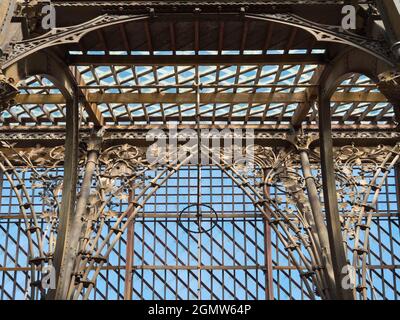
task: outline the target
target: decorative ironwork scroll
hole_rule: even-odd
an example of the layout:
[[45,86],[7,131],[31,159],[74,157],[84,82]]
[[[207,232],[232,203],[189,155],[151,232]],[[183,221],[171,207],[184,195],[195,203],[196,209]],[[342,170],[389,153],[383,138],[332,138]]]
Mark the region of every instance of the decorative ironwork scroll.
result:
[[[212,165],[217,166],[242,190],[264,216],[284,246],[291,261],[299,272],[306,288],[306,293],[310,299],[331,299],[332,295],[328,278],[329,260],[321,249],[321,237],[315,219],[315,213],[324,216],[323,211],[315,212],[315,206],[310,202],[316,200],[322,202],[318,150],[312,150],[308,148],[313,138],[303,136],[292,142],[298,144],[295,148],[250,146],[254,151],[254,157],[248,162],[238,161],[230,164],[226,157],[231,154],[232,150],[223,149],[218,156],[205,146],[201,147],[201,152],[212,160]],[[97,276],[109,259],[115,246],[129,225],[143,208],[149,198],[175,173],[195,156],[195,149],[187,148],[178,162],[155,166],[147,161],[145,155],[148,150],[127,144],[108,148],[102,152],[97,162],[97,174],[92,184],[87,211],[84,217],[85,226],[82,232],[78,256],[75,265],[75,270],[69,291],[69,299],[89,299],[91,290],[95,285]],[[361,292],[361,298],[366,298],[367,276],[368,230],[378,195],[387,174],[399,159],[399,147],[382,147],[374,149],[359,149],[350,146],[337,149],[336,168],[339,201],[342,211],[343,232],[346,250],[352,254],[353,260],[352,265],[359,270],[360,284],[353,290]],[[299,150],[306,150],[309,154],[315,185],[319,195],[313,200],[306,182],[309,178],[302,170]],[[272,191],[278,191],[283,197],[276,197]],[[167,153],[166,158],[170,159],[171,155]]]
[[368,279],[367,261],[369,250],[369,237],[372,217],[378,210],[377,205],[380,193],[385,183],[389,173],[399,161],[400,157],[400,143],[394,147],[389,147],[381,146],[377,148],[357,148],[353,146],[341,147],[336,153],[337,188],[340,207],[342,211],[342,220],[343,236],[345,244],[345,250],[352,259],[351,265],[357,273],[357,286],[353,289],[357,291],[362,299],[367,299],[368,290],[374,291],[371,279]]
[[[42,276],[41,272],[45,266],[52,266],[58,223],[59,208],[63,180],[63,176],[57,173],[55,168],[59,167],[64,158],[64,147],[55,147],[51,149],[47,149],[39,146],[26,151],[20,151],[15,145],[2,141],[0,155],[0,170],[10,186],[10,191],[17,200],[19,208],[19,214],[22,215],[25,227],[23,228],[28,240],[28,263],[31,267],[30,280],[32,291],[30,295],[31,299],[35,298],[38,289],[43,296],[45,292],[42,282]],[[33,199],[34,190],[38,190],[39,199],[39,203]],[[36,209],[38,205],[44,209],[39,214]]]
[[395,66],[395,59],[384,41],[378,41],[364,37],[358,35],[344,30],[339,26],[322,24],[310,21],[294,14],[280,13],[275,13],[273,14],[246,14],[246,17],[254,19],[270,21],[292,26],[300,28],[310,33],[319,41],[334,42],[352,46],[373,55],[374,56],[385,61],[390,65]]
[[18,61],[30,55],[43,49],[62,44],[73,43],[78,43],[83,36],[95,30],[114,25],[129,22],[147,19],[148,15],[110,15],[106,14],[75,26],[55,28],[43,35],[35,38],[19,42],[12,44],[12,49],[10,54],[3,60],[0,59],[0,64],[4,70],[5,69]]
[[[145,159],[145,154],[138,148],[126,144],[119,146],[111,147],[103,152],[99,158],[97,169],[97,180],[92,189],[90,200],[90,209],[85,219],[86,224],[81,239],[79,254],[75,266],[75,272],[71,282],[68,296],[73,299],[88,299],[97,277],[102,267],[107,261],[114,247],[124,232],[147,201],[160,187],[163,183],[183,166],[188,163],[193,156],[194,149],[188,149],[178,155],[175,162],[169,162],[166,158],[166,165],[159,167],[160,171],[157,175],[151,177],[150,172],[156,167]],[[114,208],[116,198],[128,204],[120,215]]]
[[[290,260],[298,271],[305,287],[305,293],[309,299],[332,299],[331,285],[329,281],[329,255],[321,249],[324,245],[316,218],[316,214],[323,218],[322,193],[318,150],[310,147],[316,137],[304,135],[289,139],[289,146],[278,146],[273,148],[256,145],[243,148],[242,152],[253,156],[230,163],[231,148],[222,148],[218,154],[202,144],[201,153],[211,160],[211,165],[219,168],[237,185],[265,218],[285,249]],[[160,156],[158,148],[137,147],[128,143],[108,148],[101,152],[96,162],[96,171],[92,180],[86,211],[83,216],[83,223],[73,276],[69,285],[68,298],[73,299],[89,299],[97,278],[105,264],[110,263],[114,248],[128,227],[136,218],[147,202],[167,180],[196,156],[197,148],[181,146],[174,155],[172,151],[162,155],[165,161],[161,164],[150,163],[146,156],[150,153]],[[344,244],[351,265],[357,270],[357,282],[353,292],[365,300],[374,287],[368,273],[369,234],[372,216],[376,213],[379,194],[388,175],[400,158],[400,144],[393,147],[383,146],[373,148],[348,146],[336,148],[335,155],[337,190],[340,207]],[[0,168],[15,194],[25,222],[25,228],[29,241],[29,263],[32,267],[32,280],[35,290],[40,290],[40,281],[33,276],[44,267],[52,264],[58,220],[58,212],[63,179],[62,174],[54,174],[54,169],[61,167],[64,155],[63,147],[45,148],[39,146],[23,152],[13,144],[3,141],[0,153]],[[43,210],[40,215],[35,210],[35,204],[29,189],[38,189]],[[305,170],[301,152],[306,152],[309,159],[311,176]],[[317,194],[313,194],[309,184],[311,178]],[[23,175],[29,171],[29,185]],[[86,168],[84,157],[79,168]],[[45,222],[45,227],[40,224],[39,220]],[[319,201],[319,207],[314,204]]]
[[284,199],[272,197],[269,190],[271,187],[282,190],[294,186],[296,182],[291,180],[293,172],[286,171],[285,168],[292,168],[295,158],[292,150],[280,149],[275,150],[271,148],[259,146],[251,146],[248,148],[254,148],[254,165],[255,171],[244,168],[241,161],[237,162],[231,165],[224,161],[223,153],[219,162],[211,153],[209,154],[215,165],[225,172],[243,191],[251,200],[257,208],[263,214],[285,248],[292,262],[299,272],[302,279],[306,287],[307,293],[310,299],[316,299],[316,295],[322,298],[328,298],[326,291],[327,286],[321,272],[322,267],[314,251],[316,250],[310,229],[302,212],[296,209],[291,200],[284,202]]

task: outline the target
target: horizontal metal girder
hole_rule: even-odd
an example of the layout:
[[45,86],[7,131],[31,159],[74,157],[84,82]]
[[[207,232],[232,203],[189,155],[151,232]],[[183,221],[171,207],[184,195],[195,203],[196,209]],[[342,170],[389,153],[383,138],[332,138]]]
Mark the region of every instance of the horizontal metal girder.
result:
[[[183,104],[197,103],[197,98],[195,93],[181,93],[177,94],[173,93],[88,93],[87,98],[89,103],[118,103],[122,104],[137,103],[156,104],[160,103]],[[255,104],[278,103],[299,103],[306,102],[307,98],[305,92],[291,93],[275,93],[204,93],[200,94],[200,103],[205,104],[231,104],[250,103]],[[362,102],[377,103],[386,102],[387,100],[383,94],[375,92],[337,92],[331,97],[331,102],[338,103],[345,103]],[[60,94],[18,94],[15,100],[17,104],[61,104],[65,103],[65,98]]]
[[89,55],[69,55],[67,58],[67,63],[72,66],[101,65],[151,65],[157,66],[162,65],[220,65],[275,65],[298,64],[326,64],[326,59],[324,54],[266,54],[244,55],[146,55]]
[[[339,147],[349,145],[353,145],[357,147],[375,147],[379,145],[390,145],[394,146],[399,141],[400,133],[396,132],[394,125],[342,125],[332,124],[333,130],[332,137],[334,146]],[[22,151],[25,148],[36,147],[38,144],[42,146],[51,147],[64,144],[65,138],[65,126],[52,126],[48,128],[43,126],[9,127],[4,126],[0,128],[0,140],[4,141],[11,144],[16,143],[15,148]],[[202,125],[200,129],[206,129],[229,130],[233,135],[234,129],[242,128],[243,139],[254,138],[254,143],[265,146],[285,146],[289,145],[288,134],[290,131],[290,125],[246,125],[242,126],[236,125]],[[156,128],[162,130],[166,135],[175,133],[168,130],[172,129],[166,125],[133,125],[131,126],[105,126],[106,133],[104,139],[104,145],[109,146],[127,143],[138,146],[147,146],[153,144],[153,141],[148,141],[147,136],[149,130]],[[81,126],[81,140],[86,141],[90,135],[93,126]],[[305,125],[303,128],[308,135],[316,136],[318,132],[316,125]],[[178,128],[179,131],[187,129],[197,130],[197,125],[180,125]],[[311,144],[312,148],[318,147],[318,139]],[[7,153],[7,149],[2,151]],[[207,130],[203,134],[207,134]]]

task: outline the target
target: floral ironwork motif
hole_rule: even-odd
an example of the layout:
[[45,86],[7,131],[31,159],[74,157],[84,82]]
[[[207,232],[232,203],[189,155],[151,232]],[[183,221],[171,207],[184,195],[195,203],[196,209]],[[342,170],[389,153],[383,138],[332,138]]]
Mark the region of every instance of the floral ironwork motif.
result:
[[[63,179],[63,175],[57,171],[64,159],[64,147],[46,148],[39,146],[23,151],[19,150],[16,145],[1,141],[0,160],[0,170],[9,184],[11,189],[18,201],[19,211],[22,216],[25,223],[25,231],[28,241],[28,261],[32,268],[30,276],[31,285],[36,288],[44,294],[44,290],[40,278],[35,281],[36,271],[41,271],[43,267],[52,265],[57,233],[57,228],[59,220],[59,212]],[[39,204],[28,189],[38,191]],[[39,213],[35,208],[39,205],[43,210]]]
[[[291,150],[258,146],[251,146],[254,150],[254,158],[250,161],[255,166],[252,172],[240,161],[231,165],[214,163],[224,170],[233,172],[229,176],[234,179],[239,176],[242,181],[237,183],[245,190],[252,184],[251,191],[244,191],[248,194],[258,195],[259,199],[254,201],[256,206],[262,204],[269,207],[268,211],[277,214],[276,220],[270,221],[271,225],[281,222],[291,240],[296,239],[294,244],[289,242],[288,247],[293,249],[297,246],[306,248],[313,248],[308,255],[299,255],[300,261],[311,267],[307,272],[298,269],[309,277],[313,274],[312,284],[315,285],[317,294],[325,299],[325,286],[322,274],[318,276],[318,270],[324,270],[325,266],[321,264],[321,258],[316,251],[318,241],[312,231],[312,226],[315,222],[312,216],[311,199],[305,184],[306,177],[301,171],[299,152],[304,151],[308,153],[312,162],[313,180],[319,195],[319,201],[322,209],[322,180],[319,165],[319,150],[310,148],[310,144],[315,138],[303,135],[290,140],[294,146]],[[399,144],[394,147],[382,146],[375,148],[356,148],[352,146],[347,146],[337,149],[335,160],[336,168],[337,194],[339,202],[345,247],[350,263],[357,271],[359,275],[359,280],[354,287],[355,294],[359,293],[363,299],[367,298],[368,290],[374,290],[367,273],[367,256],[369,251],[368,240],[372,214],[377,211],[376,206],[380,191],[389,173],[399,161]],[[287,242],[289,238],[280,240]],[[281,196],[274,196],[277,192]],[[317,214],[324,215],[322,211]]]
[[376,148],[357,148],[353,146],[348,146],[340,148],[336,153],[336,173],[337,189],[341,212],[341,217],[345,247],[347,253],[352,266],[357,270],[359,281],[354,289],[360,293],[363,299],[367,299],[368,290],[374,290],[371,284],[367,268],[367,261],[369,250],[369,236],[373,214],[378,212],[377,204],[380,192],[390,172],[398,162],[400,158],[400,145],[398,144],[394,147],[380,146]]

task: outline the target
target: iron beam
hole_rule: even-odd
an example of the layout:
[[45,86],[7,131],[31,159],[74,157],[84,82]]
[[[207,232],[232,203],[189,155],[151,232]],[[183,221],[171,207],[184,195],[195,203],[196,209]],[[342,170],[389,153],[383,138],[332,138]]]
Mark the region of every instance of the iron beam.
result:
[[86,55],[68,55],[67,59],[67,63],[72,66],[76,66],[99,65],[103,66],[110,65],[120,65],[118,66],[134,65],[138,66],[143,65],[149,66],[176,65],[182,66],[193,65],[276,65],[299,64],[323,64],[327,62],[324,54],[275,54],[237,55],[151,55],[147,56],[141,55]]
[[[114,103],[125,104],[134,103],[157,104],[163,103],[178,104],[193,104],[197,102],[197,98],[196,93],[100,93],[87,93],[87,100],[89,104]],[[200,93],[200,104],[239,104],[244,103],[259,104],[282,103],[307,103],[309,99],[304,92],[292,93],[279,93],[276,92],[272,93]],[[375,92],[335,92],[330,100],[335,103],[359,103],[363,102],[367,103],[379,103],[386,102],[387,98],[383,94]],[[60,104],[65,103],[65,99],[63,95],[59,94],[18,94],[15,99],[16,103],[21,104]],[[98,116],[98,111],[93,111],[94,115]],[[97,120],[100,124],[102,120]]]

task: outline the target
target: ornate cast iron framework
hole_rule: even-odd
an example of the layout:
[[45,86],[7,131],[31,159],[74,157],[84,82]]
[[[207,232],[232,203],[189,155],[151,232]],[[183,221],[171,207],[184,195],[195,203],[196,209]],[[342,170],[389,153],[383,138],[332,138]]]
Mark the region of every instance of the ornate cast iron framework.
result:
[[[325,299],[333,298],[332,286],[329,282],[330,262],[323,233],[315,218],[322,214],[321,191],[321,176],[319,172],[319,150],[310,147],[315,137],[311,135],[288,136],[289,147],[265,147],[258,145],[254,146],[253,166],[245,166],[239,161],[230,165],[224,158],[232,151],[224,149],[219,156],[203,144],[201,152],[212,160],[212,165],[217,167],[239,187],[266,220],[283,245],[306,287],[306,295],[312,299],[318,298]],[[134,221],[145,204],[173,174],[188,164],[197,153],[182,146],[179,152],[185,151],[177,163],[168,163],[158,168],[145,160],[146,148],[127,144],[114,146],[101,151],[96,148],[93,158],[93,143],[89,140],[80,160],[82,188],[86,188],[84,176],[91,164],[95,165],[86,195],[88,203],[82,213],[82,229],[80,233],[73,275],[69,287],[68,297],[75,299],[88,299],[98,276],[120,238]],[[376,213],[379,194],[389,174],[398,162],[400,155],[399,144],[392,146],[380,146],[376,148],[345,146],[335,149],[335,160],[337,189],[341,212],[341,219],[345,252],[357,272],[357,285],[354,289],[354,294],[366,299],[374,289],[368,275],[369,236],[372,216]],[[62,176],[51,175],[55,168],[60,166],[63,159],[63,147],[47,148],[38,146],[26,152],[20,151],[12,144],[3,141],[0,168],[17,200],[25,223],[23,229],[29,240],[29,263],[31,267],[32,298],[38,294],[35,290],[43,290],[35,279],[36,273],[46,266],[52,265],[58,219]],[[40,198],[45,211],[39,217],[21,174],[30,171],[30,189],[41,189]],[[123,211],[118,210],[117,200],[127,203]],[[284,197],[277,198],[271,194],[271,190],[278,190]],[[43,228],[38,222],[38,218],[46,222]],[[171,154],[165,154],[166,159],[173,158]]]
[[[290,299],[366,299],[387,298],[384,287],[389,284],[394,300],[400,296],[399,258],[396,253],[400,240],[392,229],[398,228],[400,138],[397,129],[399,118],[399,86],[396,57],[390,51],[392,44],[380,39],[365,27],[357,33],[346,32],[334,25],[318,23],[296,14],[295,5],[338,5],[336,1],[277,1],[201,3],[206,13],[215,16],[202,24],[198,0],[188,3],[178,10],[175,2],[98,2],[86,3],[59,1],[54,6],[64,9],[86,6],[98,14],[98,7],[104,9],[101,15],[75,25],[58,27],[47,33],[8,44],[9,49],[0,60],[0,118],[4,125],[0,129],[0,233],[5,235],[0,245],[4,260],[0,256],[1,298],[17,298],[17,288],[29,299],[107,299],[109,286],[116,291],[118,299],[147,298],[145,288],[149,288],[155,298],[166,298],[168,290],[180,298],[180,287],[187,285],[187,298],[201,299],[207,294],[215,300],[229,294],[232,298],[255,298],[273,299],[285,294]],[[256,144],[239,149],[226,146],[217,151],[202,143],[194,147],[180,144],[178,149],[164,154],[146,141],[147,130],[167,126],[174,121],[183,129],[215,129],[221,125],[233,129],[255,128],[252,138]],[[179,44],[177,25],[187,27],[179,18],[189,16],[194,30]],[[54,267],[57,273],[57,288],[48,290],[43,280],[46,271]],[[251,149],[252,158],[231,163],[228,156],[235,152],[245,153]],[[252,23],[267,29],[263,41],[249,31]],[[196,189],[196,220],[185,211],[192,206],[192,189]],[[146,156],[150,152],[165,158],[163,164],[150,163]],[[190,233],[190,228],[182,228],[182,219],[196,224],[202,231]],[[273,26],[278,27],[287,41],[274,41]],[[191,161],[203,155],[211,164],[194,166]],[[346,288],[344,275],[353,271],[356,281]],[[109,30],[118,30],[121,39],[111,42]],[[201,194],[203,181],[209,181],[210,194]],[[165,198],[165,209],[157,209],[157,197]],[[204,33],[211,35],[215,30],[219,37],[204,41]],[[173,53],[164,60],[156,48]],[[220,202],[214,200],[213,187],[220,190]],[[211,228],[201,229],[202,218],[212,224]],[[175,204],[168,191],[175,187],[177,191]],[[145,38],[129,28],[141,26]],[[224,196],[230,198],[231,211],[225,208]],[[232,22],[230,38],[226,42],[228,22]],[[198,212],[201,205],[211,210],[203,215]],[[169,43],[157,35],[169,32]],[[231,31],[240,24],[242,37]],[[167,278],[167,271],[173,274],[174,287]],[[375,1],[360,1],[364,5],[375,6]],[[183,259],[179,248],[187,251],[187,260]],[[254,283],[254,292],[248,288],[248,279]],[[152,283],[144,273],[152,270]],[[260,54],[252,56],[254,48],[262,49]],[[179,196],[188,197],[184,207]],[[9,290],[6,276],[14,282]],[[224,260],[225,255],[233,263],[230,267]],[[254,254],[247,247],[247,240],[254,248]],[[393,28],[393,19],[383,18]],[[167,226],[176,224],[176,234]],[[287,277],[286,283],[279,278],[280,273]],[[245,282],[236,274],[243,271]],[[220,6],[216,21],[214,8]],[[175,252],[167,238],[174,240]],[[219,172],[219,179],[212,176],[213,171]],[[231,278],[231,284],[225,282],[225,275]],[[214,287],[221,286],[221,295]],[[18,279],[22,272],[26,280]],[[397,41],[395,33],[390,41]],[[153,245],[146,240],[153,237]]]

